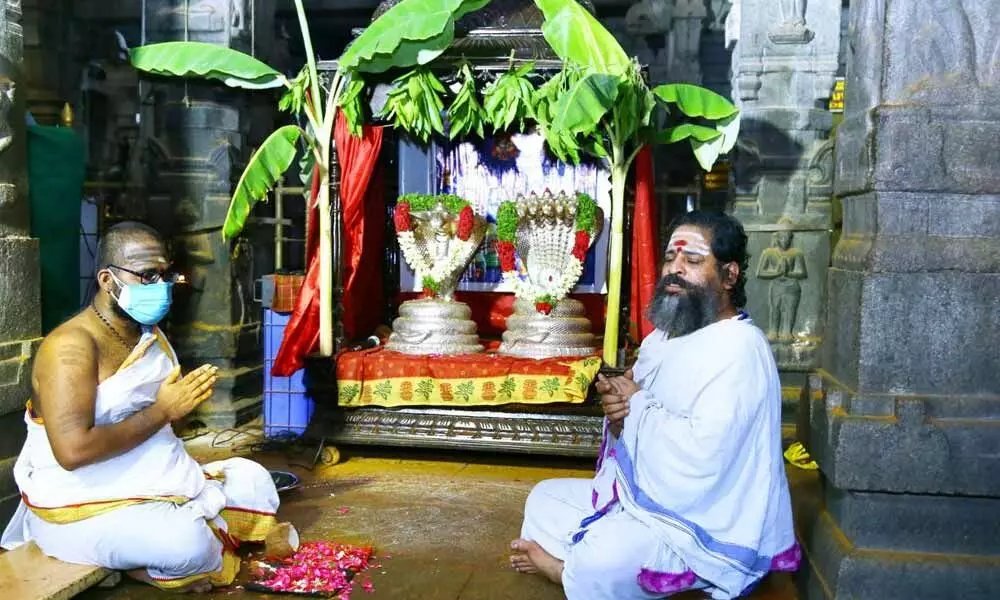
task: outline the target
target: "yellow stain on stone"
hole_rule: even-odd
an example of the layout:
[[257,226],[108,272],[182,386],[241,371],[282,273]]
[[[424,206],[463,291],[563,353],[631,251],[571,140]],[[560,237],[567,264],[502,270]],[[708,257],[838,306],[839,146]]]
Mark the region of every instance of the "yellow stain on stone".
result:
[[[372,457],[354,457],[340,464],[319,467],[312,472],[317,479],[331,479],[372,475],[380,477],[407,476],[422,476],[430,478],[451,477],[527,481],[533,482],[556,477],[589,477],[593,475],[593,469],[566,467],[536,466],[511,464],[506,465],[446,460],[407,459]],[[456,458],[462,455],[456,452]]]

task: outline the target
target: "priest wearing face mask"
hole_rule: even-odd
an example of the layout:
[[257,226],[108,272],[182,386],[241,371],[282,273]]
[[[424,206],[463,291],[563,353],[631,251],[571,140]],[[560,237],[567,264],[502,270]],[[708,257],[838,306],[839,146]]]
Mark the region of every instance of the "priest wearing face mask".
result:
[[240,457],[201,466],[188,454],[171,426],[212,396],[219,369],[208,364],[183,375],[172,347],[156,326],[168,312],[177,276],[171,271],[163,241],[154,229],[132,221],[110,227],[98,246],[97,292],[92,304],[50,333],[42,342],[33,367],[31,396],[26,409],[27,440],[13,470],[22,500],[0,543],[7,550],[33,540],[45,554],[72,563],[93,565],[121,571],[161,588],[182,591],[206,591],[214,585],[229,585],[238,571],[239,560],[232,551],[241,542],[259,542],[276,525],[277,493],[269,473],[262,466]]

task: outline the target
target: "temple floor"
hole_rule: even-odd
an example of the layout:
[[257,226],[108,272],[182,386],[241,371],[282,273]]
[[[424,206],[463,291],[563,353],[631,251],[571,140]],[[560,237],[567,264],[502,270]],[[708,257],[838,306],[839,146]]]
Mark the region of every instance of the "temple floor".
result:
[[[215,460],[255,450],[251,456],[269,468],[290,471],[301,477],[302,486],[283,495],[279,519],[294,522],[304,541],[323,540],[375,546],[383,568],[370,572],[375,593],[365,593],[358,585],[351,598],[383,598],[397,600],[483,600],[487,599],[556,600],[563,597],[558,587],[533,576],[519,574],[509,567],[507,545],[519,532],[524,501],[532,486],[540,480],[556,477],[589,477],[593,463],[548,457],[535,458],[512,455],[473,455],[460,451],[432,454],[407,450],[344,449],[340,464],[308,468],[317,447],[277,450],[254,444],[221,449],[203,439],[191,445],[193,454],[201,460]],[[115,600],[178,597],[126,579],[113,589],[93,589],[78,597],[87,600]],[[751,597],[760,600],[790,600],[798,598],[791,575],[777,574],[768,578]],[[815,473],[789,468],[789,475],[797,505],[819,495]],[[245,568],[235,586],[200,596],[208,598],[281,598],[242,589],[239,584],[246,579]],[[684,594],[677,598],[698,599],[702,594]]]

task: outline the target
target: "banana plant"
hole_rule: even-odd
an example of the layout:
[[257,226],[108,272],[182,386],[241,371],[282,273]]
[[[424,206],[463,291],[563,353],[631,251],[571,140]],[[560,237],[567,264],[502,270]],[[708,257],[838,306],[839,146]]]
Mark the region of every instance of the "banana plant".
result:
[[320,353],[329,357],[333,352],[333,305],[332,225],[330,217],[329,166],[335,151],[332,137],[337,109],[342,109],[353,133],[360,136],[362,74],[426,64],[441,54],[452,43],[456,21],[463,16],[488,4],[490,0],[403,0],[380,16],[351,44],[338,61],[339,68],[328,89],[321,89],[310,33],[302,0],[293,0],[305,48],[307,64],[298,77],[291,81],[278,71],[253,57],[228,48],[196,42],[170,42],[142,46],[130,50],[130,61],[136,69],[153,75],[210,79],[232,87],[250,90],[286,88],[280,106],[304,117],[307,126],[285,125],[273,132],[252,155],[235,188],[223,228],[223,238],[229,241],[240,233],[254,204],[266,198],[295,159],[299,145],[303,144],[315,167],[314,176],[319,178],[318,197],[320,236]]
[[[541,30],[547,42],[567,66],[550,89],[561,93],[540,94],[545,101],[539,123],[550,148],[564,161],[577,163],[582,152],[604,160],[611,171],[612,203],[607,310],[603,354],[606,364],[617,365],[623,253],[623,232],[626,180],[639,150],[647,144],[688,141],[701,167],[709,171],[719,156],[730,151],[735,144],[739,128],[739,111],[732,103],[714,92],[694,85],[672,84],[649,87],[643,78],[638,64],[626,54],[617,41],[594,17],[574,0],[534,0],[546,19]],[[664,130],[656,127],[662,116],[659,111],[665,112],[668,125]]]
[[[617,364],[618,320],[620,312],[625,183],[632,164],[643,144],[688,141],[701,166],[708,171],[718,156],[732,149],[739,129],[739,111],[723,97],[696,86],[677,84],[648,88],[637,65],[603,26],[574,0],[534,0],[545,17],[542,35],[567,66],[557,80],[534,91],[519,83],[510,87],[520,99],[531,93],[536,100],[535,117],[552,150],[564,160],[576,163],[582,152],[606,160],[612,176],[612,227],[610,244],[607,318],[604,340],[605,362]],[[303,114],[308,126],[285,125],[270,135],[252,157],[236,188],[223,230],[226,240],[239,234],[253,205],[265,197],[294,160],[297,144],[304,143],[315,162],[319,186],[321,295],[320,352],[332,355],[332,258],[328,164],[333,156],[332,133],[336,111],[342,107],[354,133],[360,133],[362,73],[380,73],[395,68],[425,65],[440,56],[453,41],[456,20],[487,5],[490,0],[402,0],[374,21],[342,54],[337,72],[329,89],[321,90],[302,0],[294,0],[306,50],[307,68],[293,81],[253,57],[225,48],[192,42],[177,42],[139,47],[130,52],[134,67],[152,74],[213,79],[231,86],[248,89],[287,88],[282,106]],[[664,130],[657,129],[658,109],[665,110],[674,123]],[[495,111],[490,121],[510,127],[511,114]],[[434,121],[418,129],[440,130]],[[525,73],[511,73],[511,80],[523,78]],[[491,113],[488,99],[483,112]],[[680,122],[683,117],[696,119],[692,122]]]

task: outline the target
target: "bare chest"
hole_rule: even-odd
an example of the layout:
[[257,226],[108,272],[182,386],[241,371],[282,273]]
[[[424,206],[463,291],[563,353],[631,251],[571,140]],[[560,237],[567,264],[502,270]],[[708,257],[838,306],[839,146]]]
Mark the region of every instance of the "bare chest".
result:
[[133,348],[127,348],[120,342],[116,340],[110,340],[99,344],[98,377],[98,383],[101,383],[108,379],[118,372],[126,362],[131,354]]

